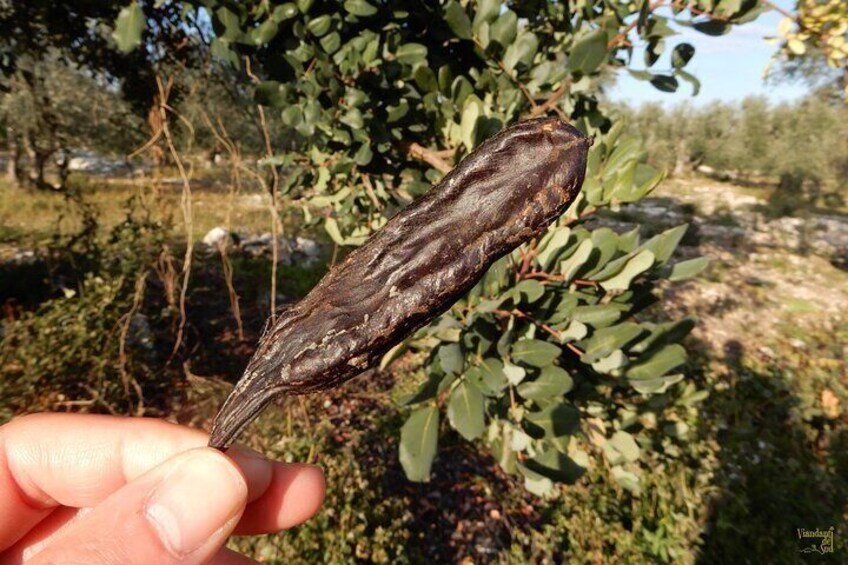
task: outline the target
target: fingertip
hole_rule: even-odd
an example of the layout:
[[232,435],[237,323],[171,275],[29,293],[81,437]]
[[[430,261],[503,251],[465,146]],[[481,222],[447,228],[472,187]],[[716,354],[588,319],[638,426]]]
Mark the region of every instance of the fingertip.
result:
[[322,469],[315,465],[302,464],[297,475],[289,487],[291,491],[301,493],[297,512],[292,512],[289,517],[293,523],[287,527],[302,523],[317,513],[324,501],[326,490],[326,480]]
[[273,468],[273,478],[265,494],[258,500],[248,505],[235,532],[239,534],[255,534],[275,532],[293,527],[312,517],[322,505],[325,494],[325,478],[321,468],[313,465],[274,463]]
[[271,483],[273,476],[273,464],[260,453],[248,448],[240,446],[235,446],[228,450],[225,456],[230,458],[238,467],[245,479],[248,489],[247,501],[250,502],[257,500],[266,492]]

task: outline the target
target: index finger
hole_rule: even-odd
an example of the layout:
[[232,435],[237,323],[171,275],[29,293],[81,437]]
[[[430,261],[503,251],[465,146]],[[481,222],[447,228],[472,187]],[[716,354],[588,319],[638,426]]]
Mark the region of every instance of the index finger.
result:
[[[121,487],[180,452],[205,445],[209,436],[200,431],[154,419],[130,418],[96,415],[38,414],[20,418],[0,428],[0,504],[0,551],[10,546],[58,506],[83,508],[96,505]],[[257,498],[267,489],[272,477],[271,466],[267,460],[251,457],[238,449],[229,453],[237,462],[247,480],[251,500]]]

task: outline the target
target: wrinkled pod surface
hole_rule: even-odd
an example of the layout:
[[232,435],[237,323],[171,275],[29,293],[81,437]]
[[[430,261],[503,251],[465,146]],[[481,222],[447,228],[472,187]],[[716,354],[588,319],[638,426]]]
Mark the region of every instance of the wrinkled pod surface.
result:
[[584,178],[590,140],[575,128],[553,117],[524,121],[503,130],[481,144],[426,194],[390,219],[383,227],[326,274],[304,299],[284,311],[262,338],[243,375],[214,419],[210,446],[226,449],[270,401],[279,396],[309,393],[337,386],[378,363],[387,351],[446,310],[476,284],[495,261],[537,235],[565,211],[578,195]]

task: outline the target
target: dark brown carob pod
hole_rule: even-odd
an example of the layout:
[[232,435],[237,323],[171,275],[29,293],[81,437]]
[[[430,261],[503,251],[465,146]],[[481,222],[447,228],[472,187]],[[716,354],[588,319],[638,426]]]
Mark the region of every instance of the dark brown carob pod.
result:
[[303,300],[281,313],[272,328],[263,336],[251,361],[214,421],[210,446],[226,448],[272,399],[280,395],[301,394],[331,388],[375,365],[388,350],[443,312],[473,287],[495,261],[541,232],[568,208],[579,192],[584,177],[590,140],[571,126],[553,117],[523,121],[496,134],[478,147],[429,192],[389,220],[387,224],[330,271]]

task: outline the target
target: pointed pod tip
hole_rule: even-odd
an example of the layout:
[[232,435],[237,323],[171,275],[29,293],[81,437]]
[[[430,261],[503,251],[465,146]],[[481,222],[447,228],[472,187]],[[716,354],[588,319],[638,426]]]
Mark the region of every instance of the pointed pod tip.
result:
[[267,388],[255,385],[253,380],[252,385],[245,386],[241,383],[234,388],[215,417],[208,445],[214,448],[224,451],[231,446],[241,433],[260,413],[271,401],[275,395]]

